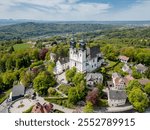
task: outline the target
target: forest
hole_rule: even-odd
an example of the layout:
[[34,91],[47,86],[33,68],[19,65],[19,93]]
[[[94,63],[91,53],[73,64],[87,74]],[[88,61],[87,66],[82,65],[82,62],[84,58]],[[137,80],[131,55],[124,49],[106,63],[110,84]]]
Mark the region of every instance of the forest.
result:
[[115,24],[115,25],[107,24],[103,24],[95,23],[96,24],[87,23],[43,23],[28,22],[26,23],[14,24],[12,25],[0,26],[0,41],[11,40],[15,40],[20,38],[23,39],[35,38],[36,39],[50,37],[57,35],[61,35],[65,36],[69,34],[75,34],[77,33],[82,34],[82,37],[91,38],[93,38],[99,36],[99,38],[109,38],[107,39],[114,38],[133,38],[131,39],[138,38],[149,38],[150,32],[150,27],[148,26],[131,26],[119,25]]

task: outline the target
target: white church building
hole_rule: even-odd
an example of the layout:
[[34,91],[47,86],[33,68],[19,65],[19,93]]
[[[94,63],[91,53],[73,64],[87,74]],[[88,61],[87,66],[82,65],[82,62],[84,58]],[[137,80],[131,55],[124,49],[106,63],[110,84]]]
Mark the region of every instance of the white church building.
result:
[[[102,53],[101,55],[100,48],[98,46],[90,47],[92,48],[86,47],[86,42],[85,44],[83,40],[82,39],[79,43],[79,47],[77,49],[76,44],[76,43],[74,39],[71,39],[69,53],[69,60],[66,60],[67,63],[65,63],[61,64],[61,62],[56,61],[56,66],[54,70],[55,73],[58,74],[62,73],[67,68],[77,67],[76,68],[78,72],[80,72],[84,73],[89,72],[91,72],[100,67],[104,61],[103,57],[102,59]],[[65,68],[63,68],[64,64],[65,64]]]
[[98,46],[95,46],[90,48],[86,47],[86,45],[82,39],[79,44],[79,48],[76,48],[76,43],[73,38],[70,43],[69,58],[69,68],[76,67],[77,71],[85,73],[86,72],[91,72],[95,70],[96,69],[101,66],[101,65],[104,61],[103,57],[102,59],[102,53],[101,55],[100,50]]

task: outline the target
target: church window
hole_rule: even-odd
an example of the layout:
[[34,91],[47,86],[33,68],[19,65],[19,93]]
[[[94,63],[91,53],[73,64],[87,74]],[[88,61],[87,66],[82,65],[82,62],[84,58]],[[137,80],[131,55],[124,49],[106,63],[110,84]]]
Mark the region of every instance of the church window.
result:
[[75,61],[75,65],[76,67],[76,63]]

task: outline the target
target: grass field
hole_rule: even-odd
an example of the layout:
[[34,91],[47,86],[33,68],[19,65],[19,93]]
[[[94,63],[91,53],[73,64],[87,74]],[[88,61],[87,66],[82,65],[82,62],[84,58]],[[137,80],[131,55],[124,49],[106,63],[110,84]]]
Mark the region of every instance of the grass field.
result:
[[17,44],[13,46],[15,51],[19,51],[22,50],[20,51],[25,50],[31,48],[32,45],[30,44]]

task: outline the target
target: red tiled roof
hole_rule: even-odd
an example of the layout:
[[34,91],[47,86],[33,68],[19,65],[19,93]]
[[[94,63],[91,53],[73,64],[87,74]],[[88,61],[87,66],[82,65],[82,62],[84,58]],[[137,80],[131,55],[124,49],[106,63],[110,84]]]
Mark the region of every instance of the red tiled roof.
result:
[[131,80],[135,80],[134,79],[131,75],[129,75],[125,76],[124,80],[125,78],[125,82],[126,86]]
[[129,59],[129,57],[123,56],[119,56],[119,60],[120,59],[128,61]]
[[117,85],[123,81],[124,83],[124,79],[119,77],[115,79],[115,84]]
[[36,103],[32,110],[32,113],[48,113],[52,111],[53,109],[53,105],[51,103],[47,104],[45,102],[42,106],[39,102],[37,103]]

